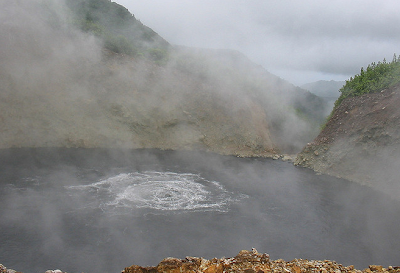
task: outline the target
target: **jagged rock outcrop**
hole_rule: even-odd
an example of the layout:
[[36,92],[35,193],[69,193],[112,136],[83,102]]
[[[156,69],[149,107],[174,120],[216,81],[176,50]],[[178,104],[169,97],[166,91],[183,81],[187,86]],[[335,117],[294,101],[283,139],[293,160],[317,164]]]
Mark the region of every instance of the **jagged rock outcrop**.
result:
[[[251,250],[253,251],[243,250],[235,257],[229,258],[214,259],[208,260],[203,258],[193,257],[187,257],[184,259],[179,259],[170,257],[162,260],[157,266],[151,267],[145,267],[134,265],[125,268],[121,273],[177,273],[181,272],[196,273],[215,273],[232,272],[255,273],[282,272],[291,272],[295,273],[308,272],[312,272],[335,273],[339,272],[346,273],[370,273],[375,272],[400,273],[400,266],[389,266],[386,268],[380,265],[371,265],[367,268],[362,270],[355,269],[353,265],[345,266],[334,261],[326,260],[318,260],[296,259],[290,261],[286,261],[282,259],[271,260],[268,254],[263,253],[258,253],[256,249]],[[15,273],[16,271],[7,268],[0,264],[0,273]],[[62,273],[62,270],[49,270],[45,273]]]
[[306,146],[296,159],[295,164],[311,168],[318,172],[340,177],[379,189],[395,197],[400,195],[400,184],[398,178],[398,168],[400,161],[400,84],[376,93],[366,94],[359,97],[348,97],[335,109],[325,127],[315,140]]
[[198,272],[211,273],[234,272],[254,273],[275,272],[291,272],[295,273],[306,272],[340,272],[359,273],[363,272],[367,273],[374,272],[392,272],[390,273],[400,272],[400,267],[395,267],[391,266],[387,268],[376,265],[372,265],[368,268],[361,271],[354,268],[354,266],[344,266],[334,261],[324,260],[324,261],[297,259],[287,262],[282,259],[275,260],[271,260],[268,254],[262,254],[253,249],[252,251],[242,250],[237,256],[230,258],[213,259],[209,260],[202,258],[188,257],[185,259],[167,258],[162,261],[155,267],[143,267],[135,265],[126,268],[121,272],[126,273],[153,273]]
[[12,269],[7,269],[4,265],[0,264],[0,273],[16,273],[16,271]]

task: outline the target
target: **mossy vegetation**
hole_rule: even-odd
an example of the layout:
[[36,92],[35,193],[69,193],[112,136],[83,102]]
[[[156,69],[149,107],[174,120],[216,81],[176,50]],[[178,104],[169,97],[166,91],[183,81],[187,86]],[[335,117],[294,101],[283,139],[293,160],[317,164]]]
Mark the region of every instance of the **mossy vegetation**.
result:
[[354,97],[359,96],[370,93],[378,92],[382,90],[390,87],[400,82],[400,55],[398,58],[395,53],[391,62],[387,62],[385,58],[382,62],[375,63],[375,62],[368,65],[367,70],[362,67],[360,73],[349,79],[344,85],[339,91],[341,94],[335,102],[334,107],[330,114],[326,119],[324,123],[320,127],[320,131],[324,130],[327,124],[333,115],[334,111],[341,103],[345,98],[350,97]]
[[393,85],[400,82],[400,55],[398,58],[395,53],[391,62],[387,62],[385,59],[381,62],[376,63],[374,62],[368,65],[367,69],[361,68],[360,73],[346,81],[345,85],[340,89],[341,95],[335,103],[335,108],[339,106],[340,104],[345,98],[350,97],[358,96],[369,93],[377,92]]
[[124,7],[116,3],[109,0],[66,0],[67,5],[72,12],[72,23],[83,31],[94,35],[101,39],[104,43],[104,47],[114,52],[139,57],[145,57],[161,63],[168,58],[168,50],[169,44],[155,32],[151,29],[143,24],[138,20]]

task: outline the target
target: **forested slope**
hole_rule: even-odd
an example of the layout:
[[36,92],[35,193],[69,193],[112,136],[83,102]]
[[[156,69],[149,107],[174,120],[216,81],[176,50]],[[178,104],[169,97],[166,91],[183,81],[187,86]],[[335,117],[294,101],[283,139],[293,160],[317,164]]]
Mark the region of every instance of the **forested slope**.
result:
[[400,154],[400,64],[396,56],[389,64],[385,61],[369,65],[367,69],[361,69],[361,73],[349,79],[341,90],[341,97],[335,102],[335,107],[323,129],[315,140],[304,148],[297,158],[296,164],[311,168],[319,172],[341,177],[367,185],[386,192],[397,199],[400,193],[400,184],[397,176]]

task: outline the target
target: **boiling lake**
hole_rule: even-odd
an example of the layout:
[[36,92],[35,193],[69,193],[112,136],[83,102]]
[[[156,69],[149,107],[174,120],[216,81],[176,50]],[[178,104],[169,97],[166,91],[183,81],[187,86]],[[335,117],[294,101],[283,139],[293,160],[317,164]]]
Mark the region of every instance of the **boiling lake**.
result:
[[239,158],[202,152],[185,152],[149,150],[57,149],[16,149],[0,150],[0,263],[22,272],[41,272],[58,268],[68,272],[119,272],[125,267],[135,264],[146,266],[155,265],[164,258],[194,256],[208,258],[234,257],[240,250],[255,248],[260,252],[269,253],[272,259],[292,260],[296,258],[334,260],[345,265],[352,264],[361,269],[371,264],[400,265],[400,203],[377,191],[348,181],[317,174],[310,170],[294,166],[290,163],[271,159]]

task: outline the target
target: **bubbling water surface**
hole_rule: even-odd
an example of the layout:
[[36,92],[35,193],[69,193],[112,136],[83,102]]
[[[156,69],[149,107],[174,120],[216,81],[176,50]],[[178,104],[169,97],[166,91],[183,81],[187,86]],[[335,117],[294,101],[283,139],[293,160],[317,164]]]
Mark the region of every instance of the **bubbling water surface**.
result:
[[197,152],[145,150],[55,149],[0,149],[0,263],[22,272],[44,272],[50,268],[59,268],[67,272],[119,272],[125,267],[134,264],[155,265],[165,257],[232,257],[241,250],[254,248],[269,253],[273,259],[281,258],[287,260],[298,258],[335,260],[345,265],[353,264],[358,268],[366,268],[369,264],[398,265],[400,254],[399,227],[400,203],[370,188],[332,177],[321,175],[285,162],[270,159],[240,158]]
[[121,173],[88,185],[71,186],[67,187],[72,193],[92,195],[94,197],[101,197],[104,201],[97,205],[104,211],[119,213],[124,209],[144,208],[148,209],[166,211],[227,211],[230,204],[237,202],[247,196],[243,194],[237,194],[228,191],[219,183],[215,181],[209,181],[203,178],[199,174],[187,173],[163,172],[153,171]]

